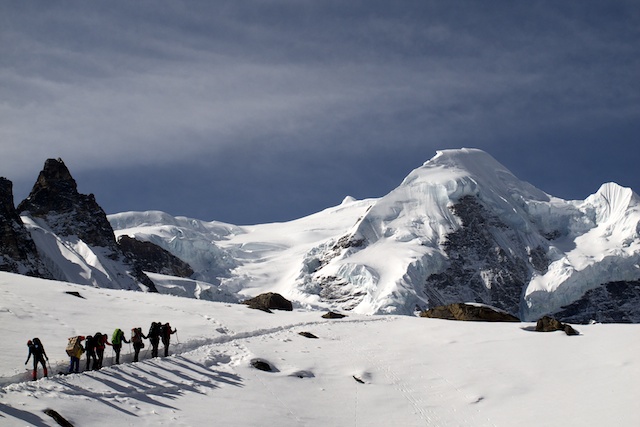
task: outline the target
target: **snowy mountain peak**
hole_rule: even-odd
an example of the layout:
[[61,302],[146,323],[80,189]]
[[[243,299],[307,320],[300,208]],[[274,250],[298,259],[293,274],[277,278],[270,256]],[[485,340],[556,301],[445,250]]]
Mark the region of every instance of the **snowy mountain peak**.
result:
[[[300,305],[342,309],[362,313],[393,313],[410,314],[416,309],[457,302],[475,302],[493,305],[528,321],[549,313],[565,313],[571,321],[588,321],[597,312],[596,320],[640,321],[640,310],[628,303],[623,310],[621,298],[634,300],[636,291],[640,302],[640,211],[636,194],[611,182],[583,201],[567,201],[553,197],[514,176],[509,170],[485,152],[476,149],[440,150],[433,158],[409,173],[399,186],[383,197],[358,201],[347,196],[340,205],[291,222],[240,227],[172,217],[159,213],[124,213],[109,217],[118,235],[125,234],[156,243],[194,267],[195,276],[218,288],[206,295],[237,295],[239,299],[269,291],[279,292]],[[585,298],[595,301],[606,300],[615,310],[580,312],[580,308],[562,309]],[[185,289],[184,282],[167,281],[164,290]],[[592,293],[600,287],[605,293]]]
[[76,183],[62,159],[48,159],[28,197],[19,204],[17,210],[22,216],[21,220],[29,231],[41,257],[52,277],[70,282],[102,287],[114,288],[156,290],[153,283],[122,251],[116,242],[114,233],[103,209],[98,205],[93,194],[85,195],[78,192]]
[[640,198],[629,188],[623,187],[615,183],[606,183],[601,186],[597,192],[586,199],[584,203],[593,205],[596,211],[596,221],[600,223],[603,222],[614,222],[623,218],[629,210],[638,210]]
[[61,160],[48,160],[29,198],[19,204],[23,217],[6,223],[8,228],[26,227],[54,278],[96,286],[137,288],[139,280],[129,275],[135,270],[115,242],[114,235],[134,237],[145,251],[149,241],[175,257],[193,270],[189,277],[166,276],[169,271],[156,260],[172,258],[155,247],[150,274],[161,292],[222,301],[236,301],[265,292],[279,292],[299,306],[349,310],[364,314],[387,313],[410,314],[419,309],[460,302],[489,304],[526,320],[535,320],[545,314],[560,314],[565,321],[640,321],[640,199],[632,190],[609,182],[584,200],[567,201],[549,195],[518,178],[485,151],[466,149],[438,151],[434,157],[409,173],[399,186],[381,198],[360,200],[347,197],[339,205],[294,221],[241,227],[214,221],[206,222],[155,211],[118,213],[107,218],[92,196],[80,195],[70,174]]
[[[533,272],[544,270],[545,266],[533,265],[530,253],[546,252],[545,239],[536,234],[525,208],[524,200],[547,202],[550,196],[519,179],[487,153],[475,149],[443,150],[409,174],[397,188],[374,202],[353,229],[331,246],[310,252],[320,266],[302,277],[300,286],[305,290],[318,288],[325,299],[349,300],[350,308],[363,313],[390,312],[410,313],[414,308],[456,302],[463,300],[493,304],[516,315],[520,314],[519,294]],[[462,247],[473,248],[473,253],[462,253]],[[309,258],[304,265],[318,264]],[[464,283],[456,283],[462,277],[468,277]],[[476,290],[469,291],[471,281]]]
[[[438,151],[434,157],[412,172],[409,175],[401,185],[406,185],[409,181],[418,180],[445,185],[450,189],[448,195],[452,202],[468,195],[479,195],[487,201],[496,196],[491,192],[497,192],[500,197],[516,195],[529,199],[542,200],[548,200],[547,194],[529,184],[518,179],[504,166],[487,153],[478,149],[463,148]],[[487,193],[482,194],[483,190]]]

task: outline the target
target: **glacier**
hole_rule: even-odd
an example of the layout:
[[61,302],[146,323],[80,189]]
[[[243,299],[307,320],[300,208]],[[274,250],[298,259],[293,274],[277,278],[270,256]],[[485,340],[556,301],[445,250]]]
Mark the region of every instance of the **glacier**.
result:
[[387,313],[410,314],[417,310],[448,302],[474,302],[491,304],[529,321],[553,312],[577,300],[590,290],[614,281],[636,281],[640,279],[640,215],[637,195],[630,189],[608,182],[583,201],[565,200],[550,195],[519,179],[487,153],[476,149],[439,150],[435,156],[411,172],[394,190],[382,197],[362,200],[347,197],[338,206],[289,222],[243,226],[171,216],[161,212],[126,212],[108,216],[116,235],[126,235],[155,243],[191,265],[195,272],[194,279],[212,284],[224,295],[235,294],[239,299],[268,291],[279,292],[300,306],[337,308],[365,314]]

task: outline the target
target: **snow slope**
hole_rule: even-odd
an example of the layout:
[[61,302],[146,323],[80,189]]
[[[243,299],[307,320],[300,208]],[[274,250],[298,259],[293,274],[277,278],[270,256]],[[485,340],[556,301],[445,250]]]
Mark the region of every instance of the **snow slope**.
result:
[[106,288],[131,289],[144,289],[130,273],[131,267],[120,259],[113,259],[113,251],[108,248],[91,246],[76,236],[59,237],[42,220],[33,218],[24,214],[21,218],[26,228],[29,232],[38,250],[39,255],[48,269],[56,279],[84,285]]
[[[55,426],[55,422],[42,411],[51,407],[76,426],[112,425],[165,425],[178,426],[211,425],[239,426],[262,425],[301,426],[333,425],[348,426],[514,426],[636,426],[640,421],[640,408],[634,403],[640,393],[640,341],[632,338],[640,333],[640,325],[609,325],[597,324],[578,326],[581,336],[569,337],[562,333],[531,333],[532,324],[455,322],[406,316],[365,316],[354,314],[339,320],[321,319],[321,312],[301,310],[269,314],[239,305],[131,291],[94,288],[0,272],[0,323],[4,337],[0,363],[0,424],[4,426]],[[151,321],[168,321],[179,330],[169,358],[149,359],[144,349],[142,361],[133,364],[126,344],[123,364],[92,372],[27,381],[23,363],[27,355],[26,340],[38,335],[44,342],[53,372],[66,368],[65,344],[69,336],[100,331],[110,334],[114,328],[148,327]],[[275,372],[258,371],[249,364],[254,359],[266,360],[276,368]],[[319,339],[304,338],[298,332],[313,332]],[[83,299],[65,292],[79,292]]]
[[[237,294],[239,299],[269,291],[281,293],[303,305],[309,306],[319,303],[318,296],[305,294],[291,288],[299,274],[307,253],[321,243],[334,238],[355,225],[358,217],[363,215],[372,204],[371,200],[357,201],[347,198],[342,204],[310,216],[288,222],[239,227],[214,221],[206,222],[184,217],[174,218],[163,212],[130,212],[108,215],[116,236],[127,235],[146,241],[150,241],[169,251],[179,258],[189,263],[196,272],[196,277],[217,285],[220,292]],[[152,275],[155,281],[161,278],[156,275]],[[223,273],[219,266],[225,267]]]
[[[198,273],[196,278],[214,285],[220,295],[236,295],[238,299],[266,291],[280,292],[302,307],[334,307],[364,314],[382,313],[411,314],[415,308],[469,300],[497,305],[527,320],[534,320],[577,300],[589,290],[612,281],[640,281],[640,213],[637,195],[630,189],[609,183],[583,201],[567,201],[551,196],[520,180],[488,154],[476,149],[440,150],[436,156],[411,172],[397,188],[381,198],[358,201],[348,198],[340,205],[292,222],[238,227],[226,224],[171,217],[160,212],[129,212],[108,216],[116,235],[126,234],[156,243],[190,264]],[[489,241],[479,243],[500,252],[496,259],[509,259],[513,264],[485,261],[486,255],[478,255],[483,262],[465,261],[464,268],[477,273],[482,291],[470,292],[468,283],[448,287],[445,293],[429,283],[430,278],[447,272],[454,263],[444,247],[452,234],[464,228],[461,218],[453,212],[453,207],[470,197],[477,201],[486,218]],[[513,265],[521,270],[501,295],[493,296]],[[516,302],[510,306],[504,295],[509,292]]]

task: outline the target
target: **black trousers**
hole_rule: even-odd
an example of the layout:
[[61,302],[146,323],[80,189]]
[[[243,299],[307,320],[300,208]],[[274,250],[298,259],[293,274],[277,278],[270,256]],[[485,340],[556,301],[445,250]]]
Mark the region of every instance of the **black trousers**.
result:
[[150,340],[152,348],[152,357],[158,357],[158,350],[159,342],[159,338],[151,338]]
[[142,343],[135,343],[133,344],[134,350],[134,357],[133,362],[138,362],[140,350],[143,348],[142,345]]
[[86,355],[86,370],[90,370],[91,368],[91,361],[93,358],[93,364],[94,370],[97,365],[96,355],[95,350],[87,350]]
[[96,349],[97,360],[94,364],[94,370],[102,368],[104,355],[104,348],[100,348]]
[[115,353],[115,363],[118,364],[120,363],[119,357],[120,359],[120,354],[122,346],[121,344],[113,344],[112,346]]

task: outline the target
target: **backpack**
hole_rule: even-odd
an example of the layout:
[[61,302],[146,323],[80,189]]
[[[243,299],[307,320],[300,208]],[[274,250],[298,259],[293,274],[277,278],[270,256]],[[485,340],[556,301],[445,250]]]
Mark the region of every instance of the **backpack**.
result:
[[149,338],[159,338],[160,334],[160,325],[162,325],[158,322],[153,322],[150,328],[148,335]]
[[118,328],[116,328],[113,333],[112,338],[112,344],[115,345],[120,345],[122,340],[123,332]]
[[140,348],[144,348],[144,344],[142,341],[142,335],[141,328],[137,327],[139,328],[132,328],[131,333],[131,341],[134,345],[134,347],[138,346]]
[[33,346],[33,350],[34,354],[41,355],[43,354],[44,350],[41,341],[38,339],[40,338],[33,338],[32,340]]
[[162,336],[165,340],[169,338],[171,334],[171,328],[168,322],[167,324],[162,325],[161,330]]
[[102,338],[106,337],[106,336],[99,332],[97,332],[94,336],[96,349],[103,349],[105,348],[104,339]]
[[91,351],[95,350],[96,344],[95,339],[93,336],[89,335],[86,338],[86,349],[87,351]]
[[77,357],[79,358],[83,351],[84,351],[81,345],[81,341],[80,336],[75,336],[77,337],[72,337],[68,339],[68,343],[66,349],[66,353],[71,357]]

